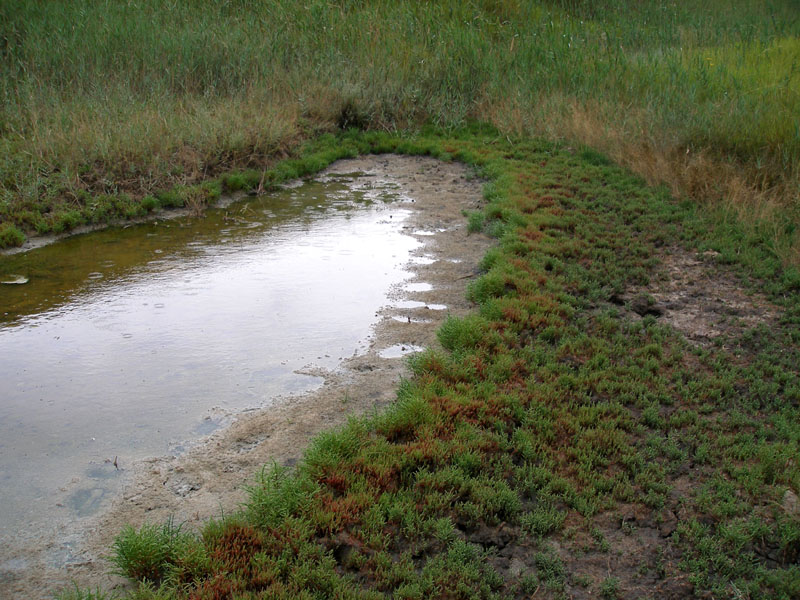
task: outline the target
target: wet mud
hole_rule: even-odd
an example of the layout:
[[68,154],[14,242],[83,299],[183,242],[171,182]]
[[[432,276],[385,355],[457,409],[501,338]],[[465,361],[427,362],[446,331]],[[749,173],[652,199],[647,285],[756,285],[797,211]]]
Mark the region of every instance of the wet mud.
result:
[[776,327],[781,314],[781,309],[768,301],[763,294],[743,289],[742,283],[728,270],[716,264],[717,253],[710,251],[698,254],[679,247],[668,248],[660,257],[661,263],[648,285],[633,288],[624,295],[611,299],[625,310],[630,318],[637,319],[650,315],[669,325],[684,335],[690,343],[704,348],[714,345],[718,339],[729,341],[738,339],[749,329],[763,325],[767,327]]

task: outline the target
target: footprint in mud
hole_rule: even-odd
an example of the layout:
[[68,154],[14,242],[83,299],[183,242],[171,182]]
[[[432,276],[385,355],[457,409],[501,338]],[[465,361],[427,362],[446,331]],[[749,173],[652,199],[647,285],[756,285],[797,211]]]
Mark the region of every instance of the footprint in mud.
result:
[[114,479],[118,477],[122,471],[116,464],[117,461],[116,456],[114,461],[107,459],[106,465],[95,465],[87,469],[86,474],[89,477],[93,479],[106,480]]
[[190,480],[181,478],[173,481],[170,483],[169,487],[173,493],[181,497],[185,497],[192,492],[200,489],[201,484]]
[[412,317],[407,315],[396,315],[392,316],[392,320],[403,323],[429,323],[433,320],[428,319]]
[[238,454],[244,454],[250,452],[260,444],[271,436],[268,434],[262,434],[237,441],[234,447],[236,448]]
[[106,489],[98,487],[92,488],[81,488],[72,493],[67,499],[66,504],[70,508],[80,517],[90,516],[99,510],[107,493]]
[[21,577],[29,568],[29,563],[25,559],[19,558],[13,558],[0,563],[0,583],[9,583]]

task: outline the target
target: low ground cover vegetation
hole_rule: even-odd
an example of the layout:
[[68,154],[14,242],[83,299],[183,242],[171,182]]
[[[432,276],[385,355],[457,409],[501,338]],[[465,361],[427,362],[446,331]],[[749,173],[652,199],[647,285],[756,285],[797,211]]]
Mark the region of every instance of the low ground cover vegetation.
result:
[[[441,349],[429,349],[410,360],[412,375],[399,386],[397,402],[384,412],[353,419],[346,427],[317,437],[296,467],[267,466],[254,478],[243,511],[209,522],[196,532],[173,522],[125,528],[112,549],[115,568],[137,584],[125,597],[138,599],[303,598],[795,598],[800,596],[800,378],[797,371],[800,334],[800,274],[777,258],[766,239],[724,218],[725,213],[674,198],[667,187],[652,187],[594,150],[508,136],[489,126],[474,126],[457,134],[431,130],[418,137],[356,132],[318,138],[295,161],[277,166],[280,172],[310,171],[344,155],[371,152],[421,153],[471,164],[484,183],[485,208],[467,216],[472,231],[484,230],[497,238],[469,292],[477,310],[465,319],[449,318],[438,332]],[[660,266],[669,251],[702,256],[710,273],[724,271],[751,294],[762,294],[778,316],[772,325],[734,326],[698,345],[662,321],[657,303],[631,294],[664,274]],[[73,589],[62,598],[101,598],[106,594]],[[229,174],[230,180],[256,185],[256,172]]]

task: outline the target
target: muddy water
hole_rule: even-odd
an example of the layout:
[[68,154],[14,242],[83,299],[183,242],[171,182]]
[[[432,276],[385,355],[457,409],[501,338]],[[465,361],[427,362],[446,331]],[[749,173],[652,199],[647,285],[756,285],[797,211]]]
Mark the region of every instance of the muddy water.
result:
[[410,200],[386,185],[362,185],[356,175],[340,174],[213,210],[202,218],[183,218],[82,235],[20,255],[0,257],[0,280],[29,282],[0,285],[0,538],[8,538],[49,517],[82,517],[100,510],[118,488],[130,464],[146,456],[183,453],[190,441],[215,430],[241,409],[266,406],[277,395],[307,391],[319,385],[322,379],[297,372],[310,365],[334,370],[341,359],[360,352],[392,285],[405,279],[410,253],[422,243],[401,231]]
[[[247,499],[246,487],[265,463],[296,465],[314,434],[344,423],[353,416],[378,410],[395,400],[397,384],[408,375],[406,356],[420,348],[437,346],[436,330],[449,315],[463,316],[475,307],[466,299],[466,287],[480,273],[476,267],[492,240],[480,234],[469,234],[466,226],[465,212],[483,207],[480,182],[458,163],[442,163],[428,157],[369,156],[337,162],[319,176],[322,183],[344,186],[332,195],[349,193],[349,201],[356,204],[351,220],[362,210],[379,210],[378,221],[396,226],[416,240],[410,259],[403,265],[401,251],[385,268],[402,265],[397,272],[404,281],[391,287],[388,301],[379,309],[367,340],[359,340],[356,353],[337,363],[334,369],[315,368],[338,352],[314,355],[310,367],[299,371],[325,380],[323,384],[307,393],[266,400],[260,409],[246,409],[229,416],[227,409],[212,409],[191,422],[198,433],[215,430],[185,449],[163,442],[168,452],[130,463],[131,459],[119,456],[120,472],[114,469],[112,461],[88,463],[89,467],[54,494],[45,524],[32,522],[18,536],[5,535],[0,542],[0,598],[51,599],[55,589],[73,589],[75,585],[112,591],[112,595],[128,583],[111,573],[109,550],[116,535],[127,524],[162,523],[170,519],[191,530],[201,527],[204,520],[233,512]],[[247,242],[248,218],[242,216],[243,205],[229,208],[218,229],[231,228],[239,242]],[[19,326],[32,315],[0,304],[0,312],[7,310],[8,327]],[[108,282],[112,277],[95,268],[77,280],[83,282]],[[150,261],[162,259],[165,252],[164,244],[154,247],[150,257],[131,266],[133,271]],[[76,289],[48,304],[55,308],[80,295]],[[13,265],[0,255],[0,281],[9,273],[19,275],[7,266]],[[209,246],[209,254],[226,252],[223,243]],[[315,326],[329,317],[330,310],[317,315]],[[311,204],[297,214],[326,209]],[[81,505],[96,513],[80,518]],[[227,388],[217,404],[233,395]],[[9,354],[0,346],[0,363]],[[353,210],[346,202],[341,211]],[[0,286],[0,294],[5,294],[5,286]]]

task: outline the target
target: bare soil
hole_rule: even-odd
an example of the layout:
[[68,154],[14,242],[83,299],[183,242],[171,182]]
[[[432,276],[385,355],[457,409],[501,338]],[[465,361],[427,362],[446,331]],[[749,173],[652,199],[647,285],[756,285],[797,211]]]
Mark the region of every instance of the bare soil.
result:
[[[472,308],[465,298],[466,285],[477,275],[477,267],[491,240],[482,234],[469,234],[463,211],[478,209],[482,202],[480,182],[470,177],[465,166],[427,158],[383,155],[338,161],[320,176],[364,172],[367,182],[397,184],[399,192],[413,200],[397,207],[413,211],[404,226],[423,243],[410,270],[414,275],[409,283],[430,283],[430,291],[409,291],[400,286],[393,295],[394,305],[381,308],[367,352],[347,359],[335,373],[310,367],[309,372],[326,378],[322,388],[305,396],[281,398],[268,408],[240,414],[230,426],[215,433],[180,457],[156,457],[128,467],[132,474],[122,493],[102,515],[59,527],[55,532],[44,533],[38,541],[0,550],[0,598],[51,598],[54,590],[74,584],[111,589],[127,586],[124,579],[109,574],[111,566],[107,559],[112,541],[125,524],[160,523],[170,518],[189,527],[237,509],[246,498],[245,487],[263,465],[275,462],[290,466],[300,459],[311,438],[319,432],[345,423],[349,416],[367,413],[395,400],[397,383],[407,372],[405,357],[383,358],[381,352],[393,346],[397,355],[414,347],[437,346],[435,331],[448,314],[464,315]],[[411,308],[397,308],[410,300],[420,302]]]
[[691,343],[704,347],[714,344],[717,338],[736,339],[747,330],[762,324],[771,327],[777,323],[781,309],[771,303],[761,294],[744,290],[741,282],[728,270],[716,263],[718,254],[712,251],[697,254],[678,247],[671,247],[661,257],[661,265],[648,284],[628,291],[625,295],[611,299],[626,308],[629,316],[635,318],[651,315],[667,323],[686,337]]

